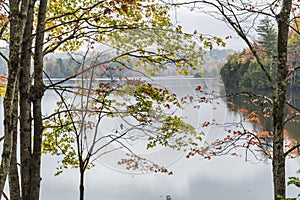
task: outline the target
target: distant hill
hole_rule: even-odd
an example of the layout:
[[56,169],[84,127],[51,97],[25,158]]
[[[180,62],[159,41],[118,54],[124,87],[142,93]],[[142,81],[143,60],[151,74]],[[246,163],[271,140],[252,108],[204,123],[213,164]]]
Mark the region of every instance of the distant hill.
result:
[[227,57],[235,52],[234,50],[230,49],[212,49],[205,55],[204,60],[204,65],[203,76],[215,76],[213,77],[219,76],[219,71],[226,61]]
[[235,51],[231,49],[213,49],[208,52],[208,53],[205,57],[205,66],[210,66],[215,65],[221,62],[226,62],[226,60],[227,56],[234,53]]
[[[66,53],[56,53],[47,55],[44,60],[44,69],[47,74],[52,78],[62,78],[67,77],[79,70],[80,64],[74,60]],[[190,75],[198,76],[196,74],[201,74],[207,77],[214,77],[219,76],[219,71],[220,69],[226,61],[227,56],[234,53],[234,50],[230,49],[212,49],[205,55],[204,60],[204,66],[202,72],[192,70]],[[102,77],[118,76],[122,75],[130,77],[133,76],[141,76],[141,74],[134,71],[130,70],[130,68],[135,68],[132,63],[128,63],[128,68],[118,69],[121,67],[116,63],[108,63],[110,64],[103,65],[97,74],[97,76]],[[158,70],[156,73],[157,76],[172,76],[176,75],[174,67],[170,66],[162,66],[166,68]],[[0,74],[7,74],[7,64],[5,60],[0,56]],[[1,49],[0,51],[3,55],[8,56],[8,49]],[[103,55],[103,58],[99,60],[107,60],[110,55]],[[143,70],[141,67],[137,70]]]

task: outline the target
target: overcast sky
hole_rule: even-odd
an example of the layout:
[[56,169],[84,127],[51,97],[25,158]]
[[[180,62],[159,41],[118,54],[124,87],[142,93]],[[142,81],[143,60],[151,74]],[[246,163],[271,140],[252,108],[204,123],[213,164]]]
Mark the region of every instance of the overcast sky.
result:
[[[184,31],[191,32],[192,32],[197,29],[198,33],[208,34],[214,36],[221,37],[226,43],[227,44],[225,48],[228,48],[236,50],[240,50],[245,47],[245,43],[240,39],[239,38],[236,33],[229,28],[226,24],[226,23],[211,16],[207,14],[200,13],[196,11],[191,11],[190,9],[186,8],[182,7],[184,8],[181,8],[171,12],[172,19],[175,23],[179,24],[183,27]],[[225,39],[227,36],[231,36],[233,38],[229,39]]]

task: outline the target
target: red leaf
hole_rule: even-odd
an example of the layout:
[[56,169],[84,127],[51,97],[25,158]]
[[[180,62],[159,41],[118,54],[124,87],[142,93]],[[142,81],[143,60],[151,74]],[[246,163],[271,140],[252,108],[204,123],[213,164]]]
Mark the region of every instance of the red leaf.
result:
[[202,127],[206,127],[210,125],[210,122],[204,122],[202,125]]
[[206,159],[210,160],[212,158],[210,156],[207,156],[203,158]]
[[128,7],[125,5],[122,5],[121,8],[126,14],[128,10]]
[[200,92],[201,90],[201,86],[197,86],[196,88],[197,89],[195,90]]
[[228,36],[226,36],[225,39],[231,39],[233,37],[230,35]]

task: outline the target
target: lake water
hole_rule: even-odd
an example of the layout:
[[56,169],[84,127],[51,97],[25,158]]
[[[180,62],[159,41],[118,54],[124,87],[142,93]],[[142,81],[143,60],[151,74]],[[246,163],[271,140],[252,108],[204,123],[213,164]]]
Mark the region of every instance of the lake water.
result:
[[[95,162],[96,166],[86,172],[85,189],[86,200],[164,200],[168,194],[175,200],[267,200],[273,198],[272,187],[272,178],[270,161],[265,163],[260,163],[254,160],[246,162],[243,157],[235,157],[229,156],[215,157],[210,160],[206,160],[198,157],[194,157],[189,159],[185,158],[184,153],[163,148],[154,149],[149,151],[145,150],[146,141],[142,141],[131,144],[131,148],[136,151],[171,170],[174,174],[170,176],[163,174],[143,173],[128,171],[115,163],[125,154],[122,151],[117,153],[108,154]],[[42,164],[42,185],[41,194],[42,200],[51,200],[56,199],[71,200],[78,199],[78,192],[79,172],[75,169],[65,170],[60,176],[53,176],[56,171],[58,158],[44,154]],[[201,105],[200,109],[194,109],[194,104],[187,105],[186,109],[176,112],[187,119],[197,130],[201,131],[203,122],[214,119],[219,122],[228,122],[236,120],[236,115],[228,110],[224,101],[220,99],[211,104],[205,104]],[[152,84],[165,87],[177,94],[179,96],[183,96],[189,94],[195,94],[195,88],[200,85],[205,91],[218,94],[220,83],[217,79],[173,78],[166,79],[158,78],[153,80]],[[51,113],[55,106],[55,102],[59,100],[53,91],[48,91],[45,96],[43,102],[45,115]],[[224,137],[223,128],[207,128],[203,130],[206,134],[204,141],[211,142],[218,138]],[[295,175],[300,166],[300,159],[287,160],[287,176]],[[288,193],[292,196],[296,196],[297,192],[294,187],[288,187]],[[104,129],[109,129],[110,126],[104,126]],[[251,126],[249,123],[245,126]],[[113,124],[117,122],[110,122]]]

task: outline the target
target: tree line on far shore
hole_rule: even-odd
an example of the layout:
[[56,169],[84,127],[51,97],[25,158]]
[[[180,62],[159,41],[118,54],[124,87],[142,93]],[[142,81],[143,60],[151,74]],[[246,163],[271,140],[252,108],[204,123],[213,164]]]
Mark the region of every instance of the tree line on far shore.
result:
[[[270,91],[270,85],[265,74],[257,62],[250,49],[246,48],[240,52],[236,52],[226,58],[227,60],[222,68],[220,72],[226,89],[228,91],[238,90],[239,91],[250,91],[248,92],[258,91],[263,92]],[[266,17],[267,18],[262,19],[256,29],[258,37],[255,45],[255,49],[262,59],[263,64],[274,78],[276,75],[276,63],[277,41],[277,31],[271,19]],[[294,71],[298,65],[299,67],[300,59],[297,55],[300,49],[300,37],[294,30],[290,31],[289,39],[288,62],[290,72]],[[300,89],[300,73],[296,71],[289,76],[289,89]]]

